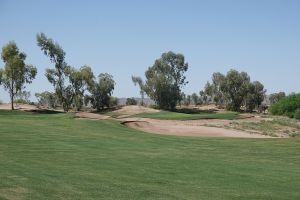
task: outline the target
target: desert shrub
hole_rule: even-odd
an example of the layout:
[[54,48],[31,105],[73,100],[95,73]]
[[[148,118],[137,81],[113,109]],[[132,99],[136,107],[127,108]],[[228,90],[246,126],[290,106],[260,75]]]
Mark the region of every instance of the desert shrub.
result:
[[295,111],[294,116],[294,118],[300,120],[300,108],[299,108]]
[[276,103],[286,96],[285,93],[286,92],[277,92],[279,93],[274,93],[269,96],[269,100],[271,105],[275,104]]
[[27,100],[23,99],[17,99],[13,102],[19,104],[28,104],[29,102]]
[[21,104],[28,104],[30,103],[30,99],[31,93],[28,91],[19,91],[15,96],[15,98],[14,103]]
[[51,92],[46,91],[41,93],[36,93],[35,95],[38,101],[38,105],[41,106],[52,108],[56,108],[57,107],[59,103],[58,102],[59,100],[56,94]]
[[149,108],[156,109],[160,109],[159,105],[155,104],[151,104],[150,106],[149,104]]
[[126,101],[126,105],[137,105],[137,101],[132,97],[133,98],[127,98]]
[[110,96],[109,103],[109,107],[114,107],[118,105],[119,101],[120,100],[116,97]]
[[278,102],[274,104],[270,107],[270,110],[271,114],[276,115],[285,115],[289,117],[294,117],[295,111],[298,109],[300,109],[300,94],[293,94],[283,98]]

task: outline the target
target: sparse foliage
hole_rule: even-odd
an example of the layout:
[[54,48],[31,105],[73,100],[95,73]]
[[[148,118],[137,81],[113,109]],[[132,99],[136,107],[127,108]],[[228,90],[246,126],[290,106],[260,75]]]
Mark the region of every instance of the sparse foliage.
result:
[[[212,78],[212,84],[211,84],[208,82],[206,83],[205,88],[205,95],[208,96],[206,99],[210,99],[214,101],[218,106],[223,106],[225,102],[224,88],[226,79],[225,75],[222,74],[218,72],[217,73],[213,73]],[[209,97],[211,98],[208,98]]]
[[118,106],[119,100],[117,97],[110,96],[109,103],[109,107],[113,107]]
[[209,98],[207,94],[207,93],[202,90],[199,92],[201,102],[204,104],[207,104],[209,102]]
[[41,106],[55,109],[58,106],[59,102],[58,97],[57,99],[56,93],[53,93],[46,91],[41,93],[36,93],[35,95],[38,101],[38,106]]
[[193,103],[195,106],[200,104],[200,100],[198,95],[195,93],[194,92],[191,96],[191,98],[193,102]]
[[135,85],[139,85],[141,98],[142,99],[141,101],[141,105],[144,106],[144,102],[145,90],[145,85],[142,79],[139,77],[132,76],[132,80],[134,84]]
[[70,97],[72,97],[71,90],[70,86],[65,86],[65,81],[69,67],[65,61],[65,53],[58,43],[55,43],[52,39],[48,38],[45,34],[41,33],[37,35],[37,43],[38,45],[44,53],[45,55],[49,57],[51,62],[55,64],[55,68],[53,69],[46,69],[46,71],[45,75],[50,83],[54,86],[56,95],[64,110],[64,111],[68,111],[69,110],[72,103],[72,101],[70,101]]
[[183,103],[185,106],[189,106],[191,104],[192,100],[191,95],[184,95],[183,98]]
[[28,104],[30,103],[30,97],[31,95],[29,91],[20,91],[16,94],[16,98],[15,102],[17,103],[21,103]]
[[137,101],[132,97],[133,98],[127,98],[126,101],[126,105],[137,105]]

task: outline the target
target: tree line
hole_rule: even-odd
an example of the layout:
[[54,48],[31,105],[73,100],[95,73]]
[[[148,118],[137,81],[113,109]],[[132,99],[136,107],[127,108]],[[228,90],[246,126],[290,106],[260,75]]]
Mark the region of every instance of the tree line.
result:
[[144,82],[141,77],[132,76],[132,81],[140,88],[142,100],[145,92],[152,100],[154,100],[160,109],[172,110],[176,109],[176,106],[181,104],[188,105],[193,102],[196,105],[208,103],[214,103],[219,106],[224,107],[232,111],[241,111],[241,109],[251,112],[255,109],[260,109],[266,93],[263,84],[258,81],[251,82],[250,77],[246,72],[239,72],[232,69],[225,75],[218,72],[212,75],[212,81],[206,83],[204,90],[201,90],[198,96],[196,92],[191,95],[187,95],[182,92],[182,88],[187,84],[185,73],[188,69],[188,64],[182,54],[176,54],[172,52],[163,53],[160,59],[155,60],[154,64],[146,70],[145,75],[146,78]]
[[[71,109],[80,110],[84,104],[89,104],[95,109],[100,110],[111,105],[115,100],[111,96],[115,86],[115,81],[113,80],[113,76],[107,73],[101,73],[96,78],[90,67],[86,65],[81,67],[78,69],[68,65],[64,58],[66,54],[59,44],[55,42],[44,34],[41,33],[36,36],[37,44],[41,49],[41,50],[50,60],[54,64],[54,68],[47,68],[45,74],[46,78],[54,86],[54,93],[49,92],[37,93],[36,96],[40,103],[46,103],[51,107],[62,106],[63,110],[67,111]],[[9,93],[11,101],[11,108],[14,109],[14,100],[15,96],[23,91],[26,83],[31,83],[36,76],[37,72],[37,68],[31,65],[25,64],[26,54],[22,52],[20,52],[15,42],[10,42],[2,48],[1,57],[5,65],[3,69],[0,69],[0,83]],[[86,93],[88,91],[88,96]]]
[[[255,109],[261,109],[262,103],[266,95],[266,91],[262,83],[258,81],[251,81],[250,76],[245,72],[240,72],[233,69],[224,74],[218,72],[213,73],[211,82],[207,82],[204,88],[198,94],[186,95],[181,91],[188,82],[185,75],[188,69],[188,65],[183,54],[179,54],[169,51],[161,55],[161,57],[155,60],[153,65],[149,67],[145,72],[145,81],[140,77],[132,76],[133,84],[139,87],[140,93],[142,99],[141,104],[144,105],[145,94],[152,99],[160,109],[171,110],[175,110],[176,106],[184,104],[189,106],[192,102],[196,105],[208,103],[214,103],[229,110],[236,111],[246,110],[251,112]],[[83,105],[89,105],[93,108],[99,111],[111,106],[117,104],[117,99],[112,97],[113,90],[115,89],[115,82],[112,75],[105,73],[101,73],[96,77],[89,66],[85,65],[78,69],[69,65],[65,59],[66,53],[59,44],[52,39],[47,37],[44,33],[39,33],[36,38],[37,43],[44,55],[49,58],[54,67],[46,69],[45,75],[47,79],[53,86],[54,92],[35,93],[40,104],[46,104],[50,107],[54,107],[61,106],[65,112],[71,109],[78,111],[82,109]],[[22,93],[25,88],[25,84],[29,84],[36,76],[37,72],[37,68],[31,65],[25,63],[26,53],[20,52],[15,42],[10,42],[2,48],[1,57],[5,64],[4,68],[0,70],[0,83],[9,93],[11,100],[12,109],[14,109],[14,99],[17,94]],[[273,95],[271,99],[275,101],[280,98],[283,94]],[[128,104],[136,104],[133,100],[128,98]]]

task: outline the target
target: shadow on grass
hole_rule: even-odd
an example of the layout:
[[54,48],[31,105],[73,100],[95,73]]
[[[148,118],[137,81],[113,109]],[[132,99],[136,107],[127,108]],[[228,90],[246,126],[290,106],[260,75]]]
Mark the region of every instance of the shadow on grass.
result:
[[92,113],[99,114],[104,114],[109,113],[120,109],[124,106],[114,106],[116,107],[106,108],[105,108],[99,111],[95,110],[91,110],[90,112]]
[[196,108],[178,108],[180,109],[176,109],[174,112],[189,114],[214,114],[218,112],[218,110],[216,109],[212,109],[200,110]]
[[62,111],[53,110],[43,109],[33,109],[31,110],[25,110],[25,112],[36,114],[54,114],[65,113]]

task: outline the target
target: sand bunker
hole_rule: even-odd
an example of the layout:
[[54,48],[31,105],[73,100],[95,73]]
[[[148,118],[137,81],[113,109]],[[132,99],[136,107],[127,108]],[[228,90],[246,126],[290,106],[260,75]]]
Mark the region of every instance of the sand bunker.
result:
[[146,119],[136,119],[132,118],[131,121],[128,119],[122,123],[126,126],[142,131],[150,133],[168,135],[182,136],[205,137],[220,137],[243,138],[272,138],[272,137],[264,135],[245,132],[243,131],[234,130],[222,128],[202,126],[200,125],[196,125],[195,122],[191,123],[184,122],[182,123],[178,121],[173,121]]
[[88,119],[97,120],[101,120],[110,118],[110,116],[100,114],[85,112],[77,112],[76,114],[75,112],[75,117],[81,119],[81,118]]

